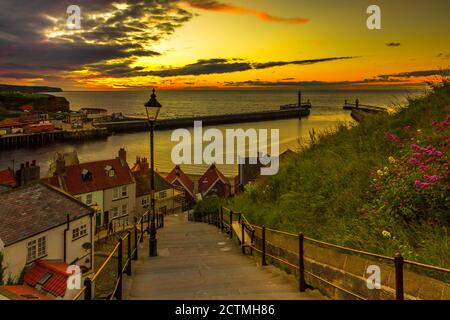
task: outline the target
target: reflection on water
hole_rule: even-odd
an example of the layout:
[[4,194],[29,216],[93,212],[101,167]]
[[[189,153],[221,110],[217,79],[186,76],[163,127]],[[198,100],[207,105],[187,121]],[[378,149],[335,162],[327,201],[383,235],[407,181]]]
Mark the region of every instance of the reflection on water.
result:
[[[49,166],[56,152],[77,151],[80,162],[85,162],[116,157],[119,148],[126,147],[128,164],[133,164],[137,156],[149,156],[149,133],[143,132],[138,133],[118,134],[111,136],[106,140],[96,141],[88,141],[80,143],[57,143],[39,148],[29,148],[0,153],[0,168],[12,167],[14,161],[16,169],[23,161],[36,160],[41,167],[41,173],[46,177]],[[338,122],[347,122],[352,120],[349,114],[345,112],[322,114],[316,114],[313,110],[310,116],[300,120],[294,119],[214,126],[225,134],[225,130],[241,128],[245,130],[251,128],[258,129],[279,129],[280,137],[280,153],[288,148],[297,149],[301,140],[309,138],[309,130],[313,129],[317,132],[326,129],[333,129]],[[174,166],[171,160],[171,153],[173,146],[178,142],[171,142],[171,130],[155,132],[155,166],[161,172],[169,172]],[[200,174],[204,172],[208,165],[181,165],[187,173]],[[218,165],[225,175],[230,176],[237,174],[237,165]],[[209,143],[207,142],[203,144],[203,148]],[[190,128],[191,136],[194,129]]]

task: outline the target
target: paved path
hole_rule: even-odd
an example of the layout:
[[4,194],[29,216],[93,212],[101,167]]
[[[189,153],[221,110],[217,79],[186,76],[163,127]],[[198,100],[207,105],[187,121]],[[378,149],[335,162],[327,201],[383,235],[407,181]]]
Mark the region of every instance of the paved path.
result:
[[[134,266],[133,275],[127,282],[124,289],[124,297],[129,299],[174,300],[201,299],[215,300],[220,299],[266,299],[270,300],[283,299],[289,300],[320,299],[324,298],[318,293],[309,291],[305,293],[299,293],[297,288],[295,279],[272,266],[260,267],[255,259],[242,254],[241,249],[234,240],[230,240],[215,227],[207,224],[188,222],[185,213],[177,216],[168,216],[165,221],[165,228],[158,230],[158,257],[148,258],[148,245],[141,249],[140,259]],[[144,243],[148,242],[147,237]]]

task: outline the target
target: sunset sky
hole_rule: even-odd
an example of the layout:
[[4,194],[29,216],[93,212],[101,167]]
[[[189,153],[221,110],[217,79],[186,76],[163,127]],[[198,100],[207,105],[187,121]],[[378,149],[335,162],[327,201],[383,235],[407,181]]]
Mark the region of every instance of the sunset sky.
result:
[[[0,83],[56,86],[68,90],[148,89],[151,85],[163,88],[199,88],[208,87],[231,88],[303,87],[358,88],[398,86],[407,87],[417,86],[427,80],[437,79],[442,72],[448,73],[450,61],[449,20],[450,0],[392,0],[376,1],[354,0],[182,0],[121,0],[116,2],[103,0],[62,1],[48,0],[1,0],[0,5]],[[375,3],[381,7],[382,30],[370,30],[366,27],[367,7]],[[81,30],[69,30],[66,25],[66,9],[73,3],[81,8]]]

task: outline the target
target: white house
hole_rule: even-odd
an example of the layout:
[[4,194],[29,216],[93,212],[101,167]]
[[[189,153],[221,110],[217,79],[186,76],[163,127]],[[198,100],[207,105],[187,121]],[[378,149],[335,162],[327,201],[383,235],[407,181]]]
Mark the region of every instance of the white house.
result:
[[[36,269],[42,270],[48,268],[47,276],[52,272],[60,272],[65,268],[62,266],[78,265],[85,276],[93,272],[94,268],[94,261],[93,234],[95,226],[95,218],[93,209],[81,203],[65,192],[44,183],[37,183],[0,193],[0,200],[2,207],[0,214],[0,250],[3,255],[3,264],[4,274],[0,284],[10,281],[15,282],[23,275]],[[38,279],[41,293],[62,297],[66,297],[66,292],[59,291],[53,292],[54,286],[50,286],[51,282],[62,278],[49,276],[49,279]],[[49,288],[46,292],[46,284],[48,280]],[[30,282],[34,281],[31,274]]]

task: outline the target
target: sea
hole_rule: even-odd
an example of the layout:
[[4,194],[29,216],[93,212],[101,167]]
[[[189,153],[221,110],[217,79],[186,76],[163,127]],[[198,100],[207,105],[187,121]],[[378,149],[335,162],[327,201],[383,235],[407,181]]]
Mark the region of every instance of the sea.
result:
[[[424,90],[391,89],[387,90],[374,89],[370,90],[320,90],[302,91],[302,101],[310,100],[312,107],[310,116],[300,119],[290,119],[215,126],[225,135],[225,129],[245,129],[266,130],[279,129],[279,147],[280,153],[288,149],[298,150],[301,145],[307,143],[312,129],[317,133],[332,130],[341,123],[349,124],[353,122],[348,111],[342,109],[345,100],[353,102],[357,99],[363,104],[392,108],[405,105],[408,99],[425,94]],[[231,114],[269,110],[278,110],[281,105],[297,102],[297,90],[249,90],[202,90],[195,90],[160,90],[156,92],[158,101],[162,104],[160,118],[174,118],[194,116]],[[127,160],[131,167],[137,157],[149,157],[149,136],[147,132],[113,134],[105,140],[57,143],[38,147],[30,147],[0,152],[0,169],[18,167],[24,162],[36,160],[41,169],[41,177],[47,176],[49,165],[54,159],[57,152],[76,151],[80,162],[86,162],[116,157],[119,149],[123,147],[127,150]],[[85,107],[105,108],[111,113],[121,113],[128,116],[144,116],[144,105],[151,95],[150,91],[69,91],[50,94],[64,97],[69,101],[72,111]],[[155,168],[162,173],[168,173],[174,166],[172,159],[172,150],[178,142],[171,139],[173,129],[155,132]],[[208,166],[207,164],[184,164],[181,169],[190,174],[202,174]],[[229,177],[237,174],[237,164],[218,164],[217,166]],[[248,145],[248,149],[257,147]],[[205,142],[204,147],[209,143]]]

